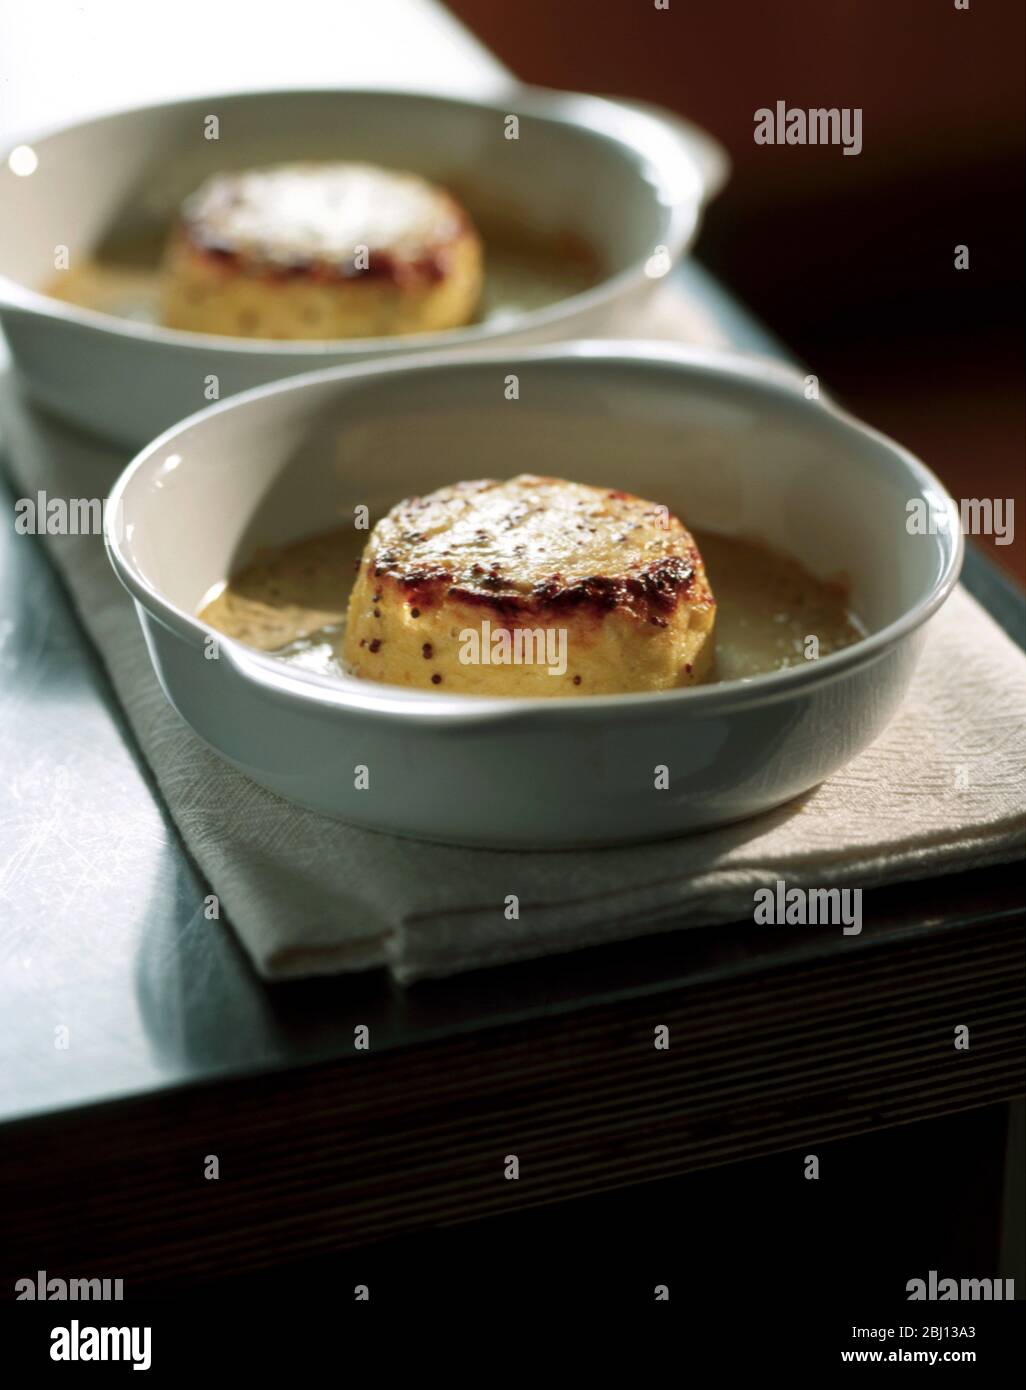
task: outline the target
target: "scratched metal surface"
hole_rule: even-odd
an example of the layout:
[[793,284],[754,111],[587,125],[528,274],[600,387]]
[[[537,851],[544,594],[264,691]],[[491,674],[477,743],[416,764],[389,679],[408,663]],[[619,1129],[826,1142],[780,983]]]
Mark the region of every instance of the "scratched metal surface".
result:
[[[671,936],[632,944],[630,951],[593,951],[402,991],[381,972],[269,987],[255,977],[230,931],[205,921],[196,907],[205,892],[133,744],[98,658],[77,624],[68,598],[35,538],[14,535],[11,488],[0,478],[0,592],[4,596],[0,624],[0,1120],[241,1072],[289,1067],[350,1052],[354,1023],[372,1024],[377,1046],[392,1046],[657,988],[696,973],[751,968],[752,956],[736,946],[719,956],[696,941],[688,958]],[[776,352],[779,347],[693,263],[681,273],[740,348]],[[983,559],[970,558],[968,583],[1021,643],[1024,601]],[[55,1028],[69,1029],[68,1047],[55,1047]]]

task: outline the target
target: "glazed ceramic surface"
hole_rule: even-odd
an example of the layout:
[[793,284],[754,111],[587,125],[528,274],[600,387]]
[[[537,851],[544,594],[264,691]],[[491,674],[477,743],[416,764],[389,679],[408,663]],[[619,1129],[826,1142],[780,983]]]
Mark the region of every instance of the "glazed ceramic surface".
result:
[[[726,159],[714,141],[683,121],[599,98],[516,87],[491,102],[384,91],[290,91],[207,97],[124,112],[35,138],[0,166],[0,318],[18,368],[36,399],[73,424],[135,447],[211,400],[313,368],[500,340],[534,342],[597,331],[613,309],[648,293],[695,237],[703,204],[726,177]],[[600,282],[565,299],[442,333],[349,341],[275,342],[181,332],[80,307],[40,292],[54,276],[55,254],[64,247],[71,267],[104,250],[112,256],[163,236],[185,196],[213,171],[319,157],[356,159],[415,171],[458,192],[472,214],[503,226],[515,242],[519,228],[536,238],[576,238],[593,249],[603,267]],[[206,139],[211,115],[217,118],[217,139]]]
[[[905,450],[822,400],[806,400],[799,377],[772,363],[663,344],[581,343],[506,352],[493,349],[331,371],[247,393],[186,421],[150,445],[122,474],[107,511],[107,542],[114,568],[135,598],[156,671],[170,700],[205,741],[262,785],[305,805],[379,830],[469,844],[560,847],[644,840],[698,830],[753,815],[803,793],[859,752],[882,731],[907,690],[928,619],[954,587],[963,555],[958,528],[909,535],[908,502],[919,498],[936,514],[949,504],[941,484]],[[207,594],[263,545],[278,544],[349,521],[362,503],[374,519],[398,499],[462,478],[511,475],[526,469],[635,492],[667,504],[695,527],[753,536],[793,555],[818,577],[844,576],[868,637],[833,655],[754,678],[656,694],[525,700],[463,697],[304,673],[222,637],[210,660],[210,631],[194,615]],[[505,398],[509,377],[517,377],[519,400]],[[369,769],[370,786],[359,790],[358,766]],[[656,790],[658,768],[667,769],[668,786]]]

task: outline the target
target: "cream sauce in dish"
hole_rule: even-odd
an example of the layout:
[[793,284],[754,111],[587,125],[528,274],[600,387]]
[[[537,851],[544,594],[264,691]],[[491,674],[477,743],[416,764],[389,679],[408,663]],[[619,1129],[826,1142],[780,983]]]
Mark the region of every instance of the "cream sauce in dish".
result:
[[[806,662],[814,636],[820,657],[853,644],[865,634],[857,619],[849,611],[844,584],[816,579],[795,560],[754,541],[708,532],[694,532],[717,603],[715,670],[710,682],[744,679]],[[217,631],[277,657],[292,666],[326,675],[344,675],[340,656],[347,603],[367,533],[343,527],[261,552],[204,603],[198,616]]]
[[[556,241],[549,245],[498,241],[486,241],[484,280],[480,308],[473,322],[498,324],[582,292],[596,284],[600,278],[595,260],[582,248]],[[51,277],[42,292],[61,301],[133,321],[160,324],[161,291],[160,248],[144,247],[140,253],[86,259]]]

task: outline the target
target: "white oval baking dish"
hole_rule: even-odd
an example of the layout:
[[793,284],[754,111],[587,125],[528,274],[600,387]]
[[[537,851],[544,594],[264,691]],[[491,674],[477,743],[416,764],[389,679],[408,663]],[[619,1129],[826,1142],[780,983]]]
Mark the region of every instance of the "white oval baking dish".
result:
[[[644,296],[695,237],[702,206],[726,177],[726,158],[715,142],[685,122],[601,98],[516,87],[488,101],[386,91],[285,91],[213,96],[125,111],[38,137],[0,166],[0,318],[19,371],[35,397],[57,414],[89,430],[136,447],[213,399],[315,368],[502,339],[528,343],[596,331],[616,305]],[[188,333],[80,308],[39,291],[54,274],[55,249],[66,246],[72,267],[101,245],[146,238],[169,226],[184,196],[212,171],[307,158],[361,159],[416,171],[457,191],[472,212],[534,233],[579,236],[598,253],[606,275],[595,287],[540,308],[443,333],[361,340],[276,342]],[[217,116],[217,140],[204,138],[211,115]],[[510,114],[518,119],[517,140],[506,139]]]
[[[193,417],[151,444],[121,475],[107,509],[107,543],[113,567],[134,598],[158,676],[177,710],[209,744],[264,786],[297,802],[376,829],[446,841],[507,847],[593,845],[670,836],[752,816],[808,790],[868,744],[886,725],[907,688],[928,619],[955,585],[963,554],[959,529],[908,535],[907,503],[922,498],[935,511],[948,500],[936,478],[905,450],[824,401],[806,400],[798,377],[777,364],[673,345],[587,342],[546,348],[460,353],[321,373],[251,392]],[[525,469],[628,490],[667,504],[694,526],[758,537],[800,559],[814,574],[850,576],[852,604],[869,636],[819,661],[751,679],[655,694],[524,700],[470,698],[305,674],[222,637],[217,660],[203,655],[210,630],[194,616],[205,595],[263,544],[279,544],[350,520],[361,502],[375,519],[397,499],[464,478],[513,475]],[[357,790],[356,766],[369,768],[370,789]],[[519,378],[519,400],[505,399],[508,375]],[[669,788],[656,790],[656,767],[669,769]]]

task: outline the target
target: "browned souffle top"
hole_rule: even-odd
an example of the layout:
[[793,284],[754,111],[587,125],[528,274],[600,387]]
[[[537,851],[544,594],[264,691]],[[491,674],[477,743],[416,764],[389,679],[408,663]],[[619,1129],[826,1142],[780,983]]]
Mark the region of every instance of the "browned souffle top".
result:
[[490,608],[507,618],[523,615],[541,618],[568,609],[604,615],[618,608],[661,626],[680,600],[714,606],[699,551],[684,525],[664,508],[619,490],[607,490],[545,477],[524,474],[507,481],[483,480],[465,482],[401,502],[375,527],[364,556],[367,573],[380,584],[391,582],[403,589],[405,601],[423,608],[447,598]]
[[449,194],[414,175],[356,163],[322,164],[310,163],[215,175],[184,202],[179,232],[195,253],[247,273],[275,279],[301,275],[324,280],[367,278],[441,280],[447,272],[452,243],[470,226],[466,213]]

